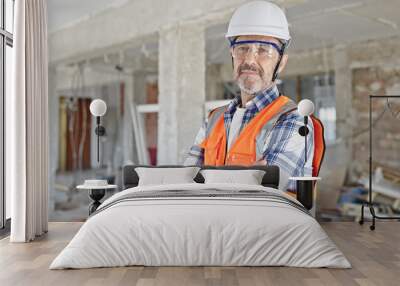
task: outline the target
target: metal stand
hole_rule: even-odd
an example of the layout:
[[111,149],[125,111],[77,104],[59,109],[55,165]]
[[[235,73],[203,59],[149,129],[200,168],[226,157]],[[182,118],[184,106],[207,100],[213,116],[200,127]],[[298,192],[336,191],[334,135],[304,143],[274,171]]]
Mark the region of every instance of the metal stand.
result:
[[97,210],[98,207],[100,206],[101,202],[100,202],[103,197],[104,197],[106,189],[90,189],[89,192],[89,196],[93,201],[89,206],[89,215],[90,215]]
[[375,230],[376,219],[390,220],[395,219],[400,220],[400,217],[393,216],[391,217],[384,217],[376,215],[373,207],[372,196],[372,131],[373,127],[372,116],[372,98],[399,98],[400,100],[400,95],[391,95],[383,96],[369,95],[369,101],[370,105],[369,106],[369,139],[369,182],[368,201],[367,203],[363,203],[361,209],[361,217],[358,224],[362,225],[364,222],[364,208],[367,206],[369,209],[372,216],[372,225],[370,225],[370,230]]
[[310,211],[313,206],[313,197],[314,181],[312,180],[297,180],[296,183],[296,197],[299,202],[301,202],[306,209]]
[[86,184],[82,184],[84,185],[78,185],[77,188],[78,189],[88,190],[88,194],[91,199],[93,200],[90,205],[89,208],[89,215],[90,215],[95,212],[100,205],[101,205],[101,201],[105,195],[106,191],[109,190],[115,189],[119,186],[115,185],[110,185],[110,184],[99,187],[100,186],[93,186]]

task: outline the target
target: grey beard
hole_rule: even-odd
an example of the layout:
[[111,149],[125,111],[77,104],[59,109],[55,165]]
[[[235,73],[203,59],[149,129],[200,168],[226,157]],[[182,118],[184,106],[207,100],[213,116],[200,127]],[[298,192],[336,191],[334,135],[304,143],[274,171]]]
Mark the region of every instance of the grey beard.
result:
[[240,89],[240,90],[246,94],[253,95],[262,90],[263,89],[262,85],[257,84],[253,84],[252,88],[247,88],[244,82],[244,81],[239,79],[237,82]]

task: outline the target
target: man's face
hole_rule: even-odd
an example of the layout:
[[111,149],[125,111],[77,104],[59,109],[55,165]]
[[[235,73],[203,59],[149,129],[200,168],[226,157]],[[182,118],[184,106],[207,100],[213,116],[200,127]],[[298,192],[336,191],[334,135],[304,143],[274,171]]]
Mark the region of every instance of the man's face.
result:
[[[268,56],[261,56],[253,50],[243,54],[242,56],[234,56],[235,50],[239,46],[234,46],[231,50],[233,58],[233,75],[234,79],[237,83],[242,91],[248,94],[254,94],[262,90],[269,88],[272,84],[272,78],[275,67],[279,59],[279,54],[277,50],[273,48],[269,50]],[[237,38],[236,42],[241,41],[259,41],[272,42],[281,47],[282,45],[278,40],[272,37],[262,36],[241,36]],[[281,63],[281,67],[279,71],[283,70],[286,63],[287,57],[285,54]]]

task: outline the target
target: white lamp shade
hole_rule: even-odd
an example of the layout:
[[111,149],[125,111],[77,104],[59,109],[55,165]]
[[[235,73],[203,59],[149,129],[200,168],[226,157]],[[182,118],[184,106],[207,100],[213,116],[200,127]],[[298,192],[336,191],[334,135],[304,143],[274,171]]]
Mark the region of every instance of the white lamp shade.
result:
[[106,102],[100,99],[96,99],[92,101],[90,105],[90,110],[91,114],[97,117],[99,116],[103,116],[106,112],[107,111],[107,107]]
[[311,115],[314,111],[314,105],[312,101],[307,99],[304,99],[300,101],[298,105],[298,111],[301,116],[307,116]]

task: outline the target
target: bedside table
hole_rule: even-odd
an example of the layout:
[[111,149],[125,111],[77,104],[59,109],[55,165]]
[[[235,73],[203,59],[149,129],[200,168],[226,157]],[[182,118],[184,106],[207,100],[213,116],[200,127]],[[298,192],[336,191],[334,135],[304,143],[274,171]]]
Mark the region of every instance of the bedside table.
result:
[[89,206],[89,215],[90,215],[97,210],[101,203],[100,200],[104,197],[106,190],[110,190],[118,188],[117,187],[117,185],[112,185],[96,186],[84,185],[81,185],[77,186],[77,189],[84,189],[88,190],[89,196],[93,201]]
[[303,205],[307,210],[311,210],[313,207],[315,202],[315,198],[314,193],[315,189],[314,186],[315,182],[321,180],[321,178],[319,177],[303,176],[305,177],[290,177],[289,180],[293,180],[296,181],[296,199],[303,204]]

